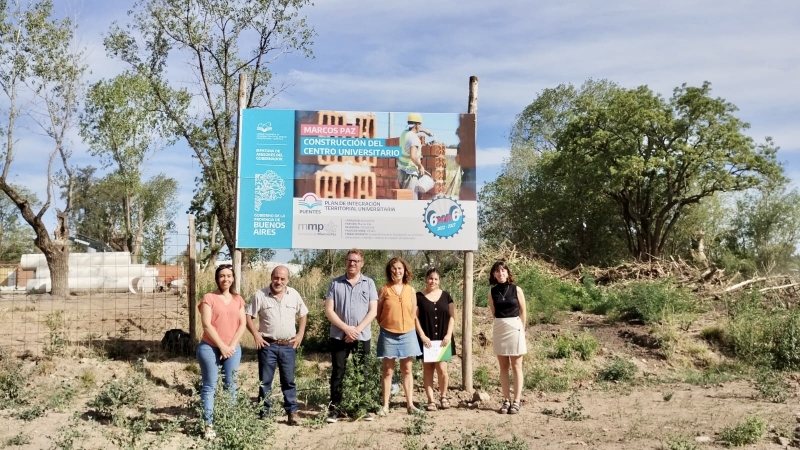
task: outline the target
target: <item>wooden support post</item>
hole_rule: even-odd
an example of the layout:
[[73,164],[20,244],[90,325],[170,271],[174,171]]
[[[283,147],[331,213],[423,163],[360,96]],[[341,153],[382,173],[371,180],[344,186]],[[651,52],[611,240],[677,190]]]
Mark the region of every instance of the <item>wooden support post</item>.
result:
[[[234,166],[236,169],[236,182],[234,199],[238,199],[238,181],[240,176],[239,169],[239,157],[241,146],[242,127],[241,127],[243,112],[246,106],[247,76],[245,73],[240,73],[239,77],[238,100],[238,109],[237,132],[236,146],[234,154]],[[238,248],[234,248],[232,252],[232,260],[234,276],[234,292],[241,295],[242,275],[242,251]],[[235,234],[237,230],[234,230],[234,242],[229,244],[234,246],[237,238]],[[234,210],[234,221],[237,222],[236,213]]]
[[[464,254],[463,287],[462,343],[462,379],[463,389],[468,392],[473,392],[472,343],[472,325],[474,298],[474,284],[473,280],[474,270],[474,253],[467,250]],[[476,123],[477,121],[477,104],[478,78],[472,75],[469,80],[469,84],[468,113],[476,115]],[[477,135],[477,122],[475,129]]]
[[192,213],[188,215],[189,224],[188,263],[188,274],[187,287],[189,323],[189,332],[191,340],[193,346],[196,346],[199,342],[200,337],[196,331],[197,313],[196,290],[197,284],[196,235],[196,228],[195,217]]

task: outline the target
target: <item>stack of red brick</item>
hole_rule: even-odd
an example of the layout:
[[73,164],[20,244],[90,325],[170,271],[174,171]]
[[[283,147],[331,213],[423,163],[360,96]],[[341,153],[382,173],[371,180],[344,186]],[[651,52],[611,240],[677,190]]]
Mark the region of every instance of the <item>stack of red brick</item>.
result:
[[434,187],[426,193],[420,194],[420,199],[428,200],[438,195],[446,193],[446,168],[447,164],[446,153],[446,147],[440,143],[434,143],[422,146],[422,163],[425,168],[430,174],[434,181]]

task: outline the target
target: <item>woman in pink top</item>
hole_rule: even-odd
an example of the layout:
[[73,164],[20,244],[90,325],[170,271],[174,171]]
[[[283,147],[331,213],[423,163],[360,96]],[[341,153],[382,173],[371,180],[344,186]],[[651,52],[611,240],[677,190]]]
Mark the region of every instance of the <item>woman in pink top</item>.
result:
[[241,357],[240,341],[246,328],[245,313],[245,303],[242,297],[231,290],[234,280],[232,265],[220,265],[215,271],[215,279],[218,289],[213,292],[205,294],[198,306],[200,312],[204,333],[196,352],[201,371],[202,379],[201,398],[204,412],[205,428],[205,437],[212,440],[215,436],[212,421],[215,388],[217,383],[219,367],[223,368],[223,387],[234,396],[236,392],[235,373],[238,369]]

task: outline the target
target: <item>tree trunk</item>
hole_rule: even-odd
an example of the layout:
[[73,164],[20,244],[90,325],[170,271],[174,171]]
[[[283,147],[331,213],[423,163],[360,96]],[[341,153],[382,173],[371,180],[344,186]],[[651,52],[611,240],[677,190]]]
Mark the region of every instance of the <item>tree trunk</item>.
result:
[[45,255],[51,275],[51,295],[55,297],[60,297],[65,298],[69,296],[68,271],[69,248],[68,241],[69,233],[68,214],[57,209],[57,224],[54,234],[54,239],[47,244],[48,251],[40,247]]

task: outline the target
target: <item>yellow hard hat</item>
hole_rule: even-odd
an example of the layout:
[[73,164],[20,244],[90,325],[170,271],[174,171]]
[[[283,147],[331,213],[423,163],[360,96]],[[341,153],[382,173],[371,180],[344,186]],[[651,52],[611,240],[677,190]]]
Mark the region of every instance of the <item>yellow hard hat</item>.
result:
[[408,122],[422,123],[422,119],[421,114],[417,113],[410,113],[408,116]]

